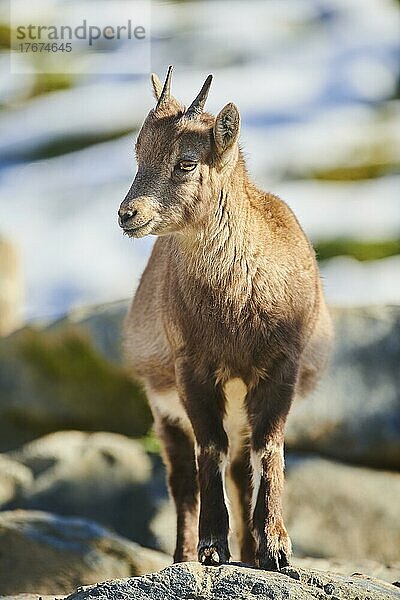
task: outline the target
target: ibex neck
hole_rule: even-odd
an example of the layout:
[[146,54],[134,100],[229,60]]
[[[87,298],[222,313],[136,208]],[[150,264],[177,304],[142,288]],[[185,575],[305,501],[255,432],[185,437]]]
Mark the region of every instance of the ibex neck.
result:
[[254,270],[254,247],[252,240],[250,205],[247,181],[240,178],[239,181],[232,180],[219,189],[212,199],[209,216],[195,229],[187,236],[183,236],[179,241],[180,268],[184,269],[191,277],[213,289],[217,295],[242,303],[251,291],[251,277]]

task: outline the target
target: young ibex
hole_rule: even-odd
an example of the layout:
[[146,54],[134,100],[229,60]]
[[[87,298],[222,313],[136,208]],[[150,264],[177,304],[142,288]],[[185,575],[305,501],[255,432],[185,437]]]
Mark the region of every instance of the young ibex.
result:
[[119,210],[119,223],[126,234],[135,239],[150,234],[158,236],[126,321],[126,355],[133,373],[145,386],[162,446],[169,475],[169,485],[177,510],[177,539],[174,561],[193,560],[196,555],[203,564],[218,564],[230,560],[228,541],[229,522],[225,492],[225,473],[227,466],[242,524],[239,534],[241,561],[274,570],[288,564],[292,546],[283,522],[281,500],[284,475],[284,425],[294,396],[310,389],[325,362],[332,331],[313,250],[290,208],[276,196],[263,192],[251,183],[238,142],[240,118],[237,107],[229,102],[216,117],[203,111],[212,77],[208,76],[198,95],[187,110],[170,94],[171,66],[163,86],[155,75],[151,76],[157,103],[142,125],[136,144],[138,172]]

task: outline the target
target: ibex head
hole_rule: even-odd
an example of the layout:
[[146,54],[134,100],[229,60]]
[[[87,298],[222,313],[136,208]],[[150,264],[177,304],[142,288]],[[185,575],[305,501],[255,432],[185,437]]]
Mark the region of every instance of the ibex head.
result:
[[170,93],[172,68],[170,66],[163,86],[156,75],[152,75],[153,90],[158,104],[150,111],[142,126],[136,142],[137,174],[119,210],[119,223],[124,232],[133,237],[142,237],[149,234],[161,235],[183,231],[196,225],[210,209],[210,201],[220,190],[224,181],[230,177],[237,161],[240,120],[239,112],[234,104],[228,103],[216,117],[203,111],[212,79],[211,74],[207,77],[198,95],[186,110]]

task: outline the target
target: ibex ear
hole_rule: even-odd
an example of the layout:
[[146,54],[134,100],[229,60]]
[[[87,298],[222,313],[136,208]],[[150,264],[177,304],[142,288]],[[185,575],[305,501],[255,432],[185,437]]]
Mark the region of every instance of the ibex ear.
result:
[[219,113],[216,117],[213,130],[214,138],[219,153],[223,153],[234,145],[239,136],[240,126],[240,116],[237,107],[232,103],[228,103]]
[[151,79],[153,87],[153,92],[156,100],[158,101],[162,91],[163,85],[158,77],[155,73],[151,73]]

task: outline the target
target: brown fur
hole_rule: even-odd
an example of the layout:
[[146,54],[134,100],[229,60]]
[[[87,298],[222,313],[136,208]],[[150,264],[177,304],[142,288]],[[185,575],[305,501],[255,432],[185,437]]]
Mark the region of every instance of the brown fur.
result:
[[[245,465],[239,465],[237,457],[247,454],[239,449],[231,459],[233,480],[242,496],[244,526],[251,525],[257,554],[250,559],[252,544],[248,534],[242,534],[241,558],[267,568],[279,568],[287,563],[292,548],[282,520],[281,496],[283,484],[283,429],[294,395],[310,391],[325,362],[331,340],[331,325],[322,290],[314,251],[289,207],[277,197],[260,190],[251,183],[238,142],[240,117],[235,105],[229,103],[215,118],[192,105],[189,115],[169,93],[169,81],[163,97],[158,79],[152,80],[158,104],[147,116],[137,139],[138,173],[119,211],[121,225],[132,238],[150,234],[159,235],[133,301],[126,323],[126,355],[133,374],[144,383],[162,442],[178,516],[177,561],[194,559],[193,523],[197,521],[197,484],[200,496],[198,558],[205,563],[218,563],[229,559],[228,539],[229,519],[224,497],[224,466],[231,447],[224,426],[227,382],[237,378],[244,382],[247,391],[243,403],[247,422],[242,440],[248,440],[254,479],[249,492]],[[182,160],[195,160],[196,166],[191,172],[182,171]],[[195,448],[197,457],[197,473],[193,469]],[[183,480],[174,485],[181,471]],[[247,506],[253,493],[253,507]]]

